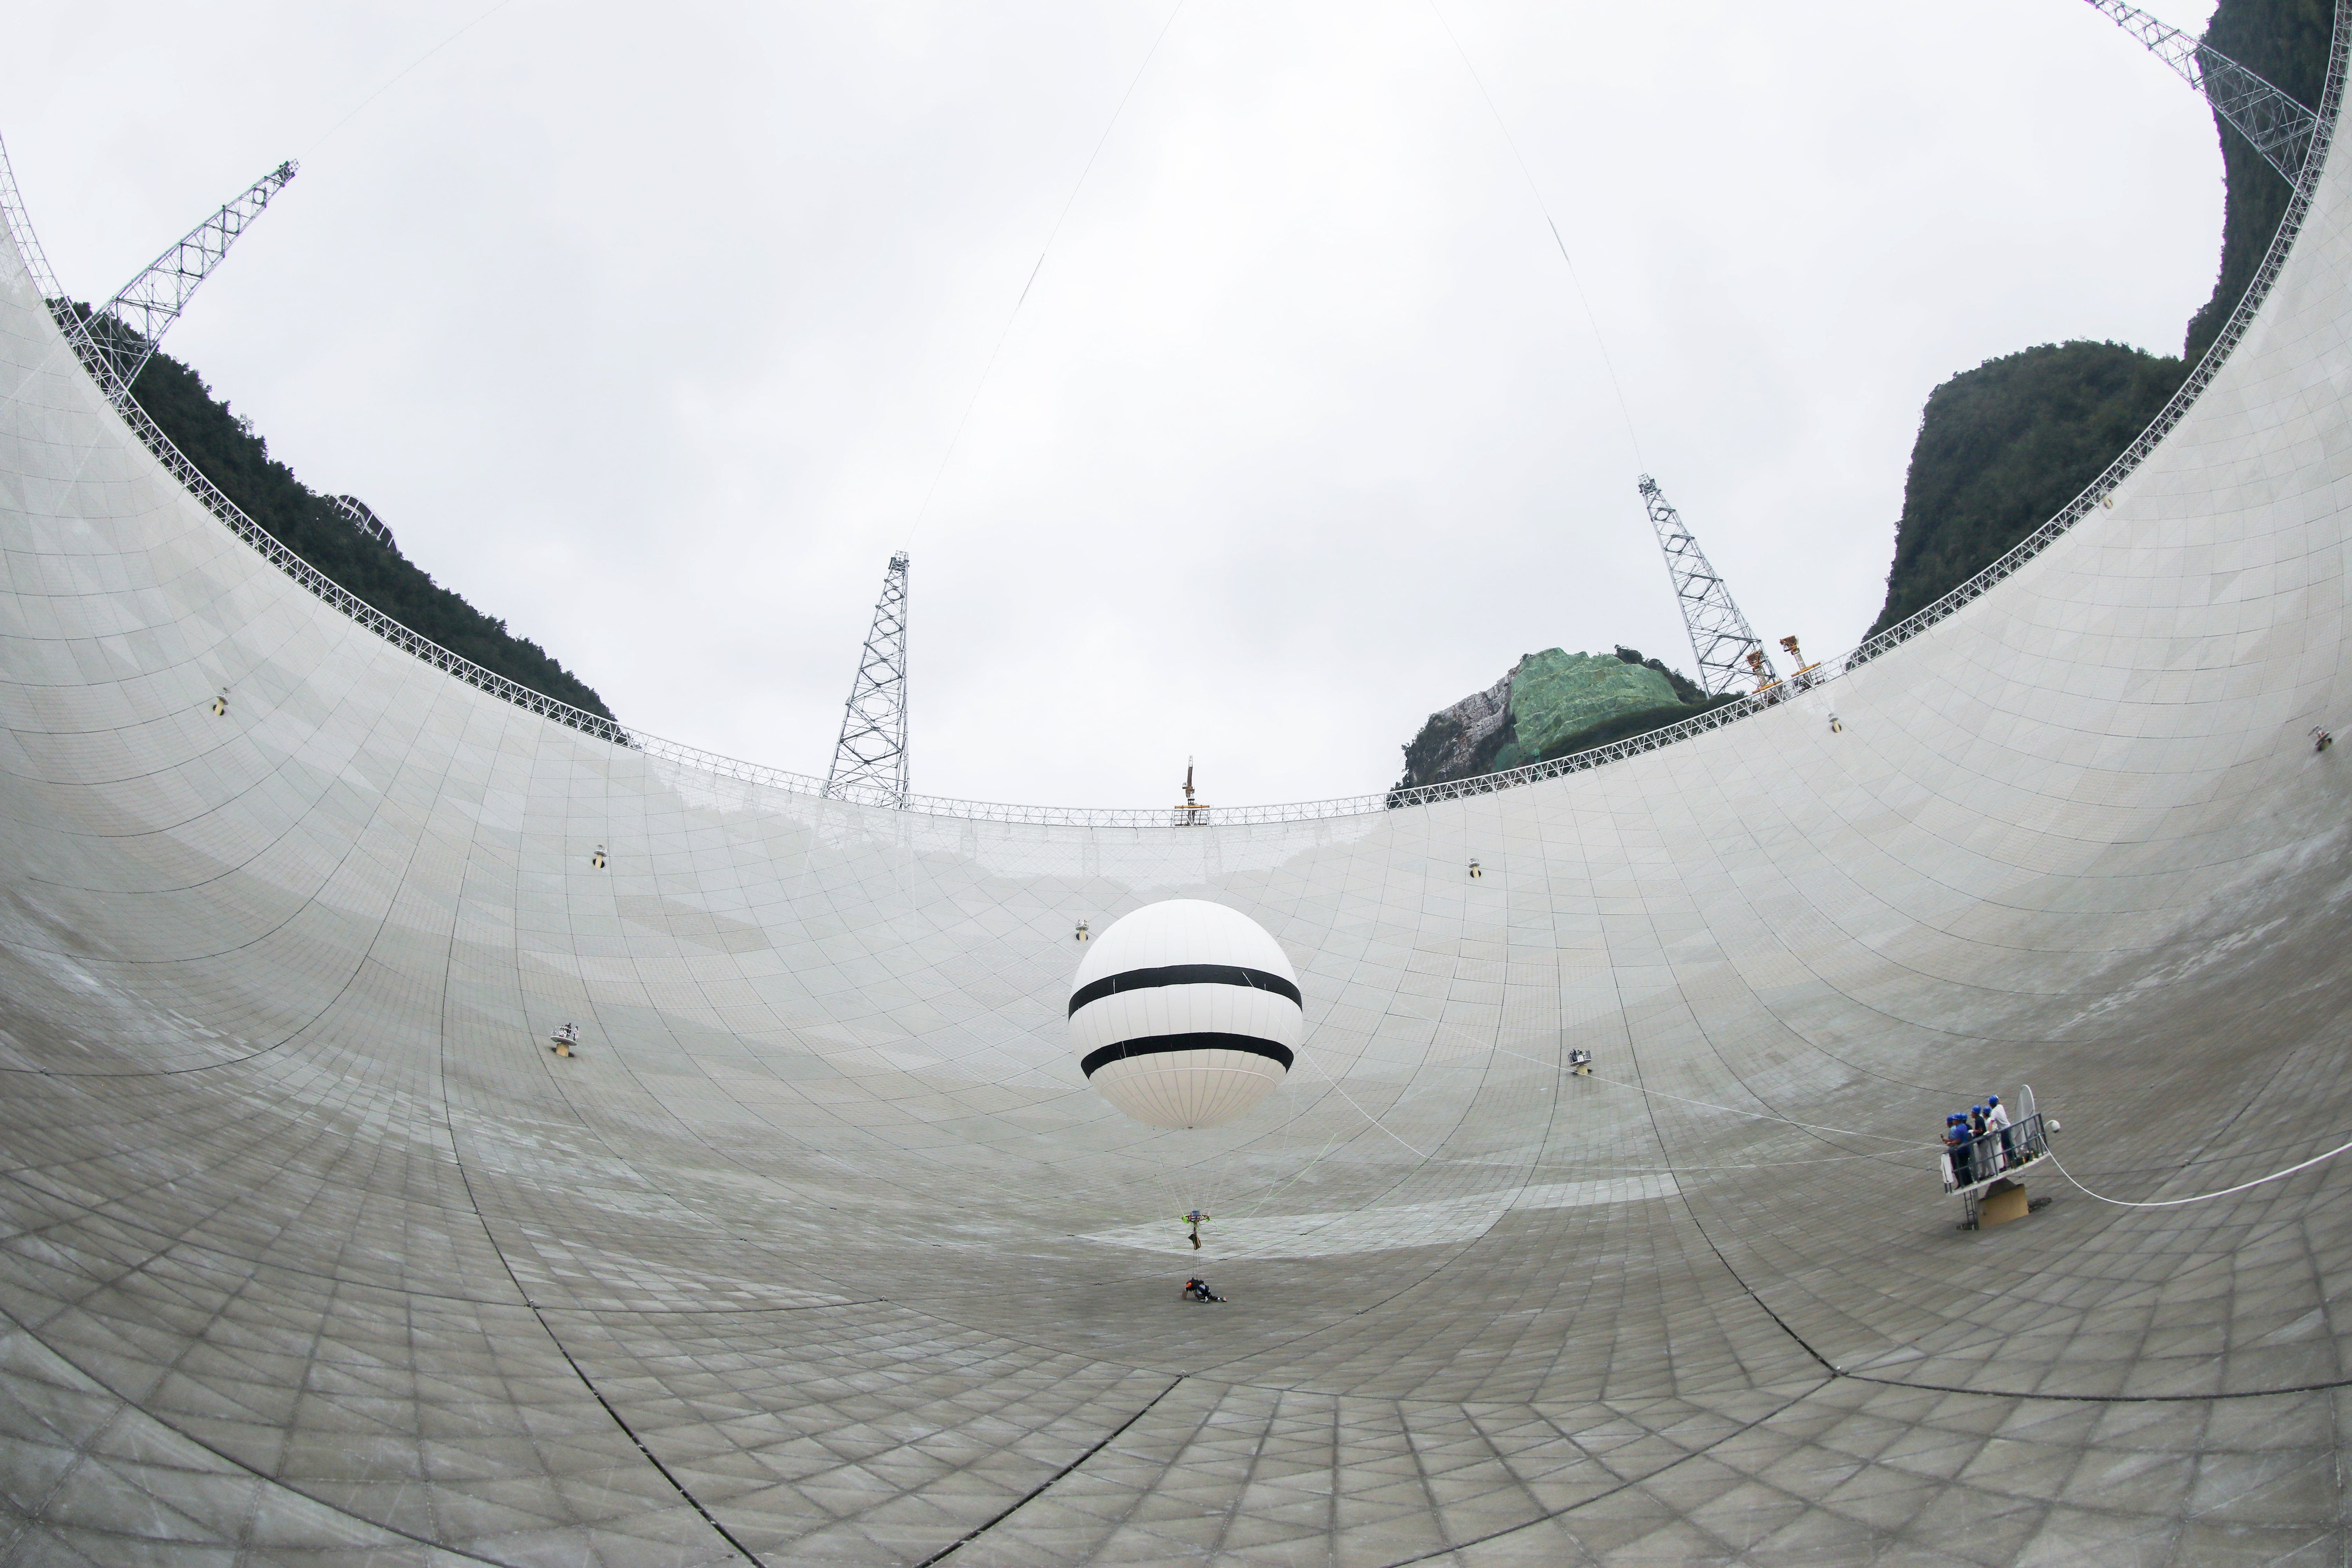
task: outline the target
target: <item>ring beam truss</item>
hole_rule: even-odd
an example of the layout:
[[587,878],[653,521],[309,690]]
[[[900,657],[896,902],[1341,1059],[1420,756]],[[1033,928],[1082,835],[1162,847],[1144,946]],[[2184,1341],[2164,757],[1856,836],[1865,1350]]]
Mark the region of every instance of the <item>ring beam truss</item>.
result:
[[[343,589],[278,542],[200,473],[137,405],[128,398],[117,407],[146,446],[223,524],[319,598],[387,641],[488,695],[621,747],[712,775],[796,795],[825,796],[827,780],[727,756],[645,733],[539,693],[430,641]],[[2342,70],[2335,68],[2292,196],[2261,266],[2208,352],[2146,430],[2065,508],[1990,564],[1937,601],[1841,656],[1822,659],[1811,675],[1815,691],[1956,615],[2032,561],[2110,497],[2181,418],[2236,347],[2271,289],[2308,214],[2315,188],[2309,175],[2324,165],[2340,103]],[[1295,822],[1359,816],[1500,792],[1605,765],[1682,742],[1757,715],[1779,700],[1779,693],[1758,693],[1650,733],[1521,768],[1434,784],[1312,801],[1213,808],[1216,822],[1231,824]],[[903,793],[898,807],[929,816],[1034,825],[1167,829],[1171,823],[1165,807],[1082,807],[1008,804]],[[51,298],[58,294],[0,146],[0,209],[38,283]]]

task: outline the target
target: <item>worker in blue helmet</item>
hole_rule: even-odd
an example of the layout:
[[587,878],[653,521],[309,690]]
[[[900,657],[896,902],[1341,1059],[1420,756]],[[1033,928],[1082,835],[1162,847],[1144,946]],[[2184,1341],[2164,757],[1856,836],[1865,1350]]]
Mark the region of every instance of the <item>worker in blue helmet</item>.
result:
[[2015,1135],[2011,1130],[2011,1117],[1996,1093],[1988,1097],[1987,1125],[1997,1135],[2003,1169],[2017,1164]]
[[1974,1177],[1970,1158],[1971,1144],[1966,1117],[1959,1112],[1948,1115],[1945,1145],[1950,1160],[1956,1186],[1972,1185]]

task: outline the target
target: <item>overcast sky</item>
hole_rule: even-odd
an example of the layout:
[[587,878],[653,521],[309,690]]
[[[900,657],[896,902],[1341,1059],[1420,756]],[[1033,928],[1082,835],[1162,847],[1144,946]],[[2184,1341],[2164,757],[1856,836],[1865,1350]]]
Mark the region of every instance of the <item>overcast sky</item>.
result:
[[[1196,756],[1208,801],[1268,803],[1380,789],[1422,721],[1537,648],[1636,646],[1688,672],[1693,660],[1633,482],[1654,472],[1766,637],[1799,632],[1814,656],[1851,647],[1878,611],[1918,410],[1935,384],[1987,358],[2052,340],[2107,337],[2172,353],[2216,272],[2222,191],[2211,121],[2189,89],[2081,0],[1818,0],[1807,5],[1299,0],[706,5],[79,4],[20,21],[0,67],[0,128],[50,260],[68,289],[101,300],[211,208],[289,155],[303,168],[168,339],[314,488],[364,497],[434,576],[546,647],[642,730],[772,765],[822,773],[887,557],[913,552],[914,784],[924,793],[1066,805],[1160,805]],[[2195,31],[2207,0],[2159,0],[2150,10]]]

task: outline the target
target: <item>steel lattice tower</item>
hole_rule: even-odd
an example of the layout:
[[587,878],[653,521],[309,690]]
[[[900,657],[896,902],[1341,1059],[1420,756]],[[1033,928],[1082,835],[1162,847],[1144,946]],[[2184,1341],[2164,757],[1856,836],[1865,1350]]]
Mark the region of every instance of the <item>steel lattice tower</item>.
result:
[[845,719],[824,788],[825,795],[897,808],[906,805],[908,793],[908,555],[903,551],[892,555],[845,709]]
[[289,160],[262,177],[163,252],[85,321],[71,320],[68,301],[55,302],[63,326],[110,400],[127,399],[130,386],[203,279],[219,266],[232,244],[297,173],[298,165]]
[[2209,100],[2214,111],[2292,184],[2299,184],[2317,129],[2317,119],[2313,110],[2251,70],[2200,41],[2120,0],[2087,0],[2169,66]]
[[[1699,671],[1698,684],[1712,696],[1729,691],[1741,680],[1754,675],[1769,679],[1778,678],[1768,654],[1698,544],[1651,476],[1642,475],[1637,485],[1658,538],[1685,621]],[[1751,651],[1761,658],[1761,665],[1750,663]]]

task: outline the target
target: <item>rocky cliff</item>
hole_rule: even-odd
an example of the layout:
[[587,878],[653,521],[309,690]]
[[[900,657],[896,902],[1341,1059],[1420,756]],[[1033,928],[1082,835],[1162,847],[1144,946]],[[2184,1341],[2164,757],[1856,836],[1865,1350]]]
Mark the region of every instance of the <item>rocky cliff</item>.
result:
[[1560,757],[1670,724],[1727,699],[1710,700],[1689,679],[1635,649],[1619,647],[1611,654],[1568,653],[1557,647],[1525,656],[1496,684],[1433,714],[1405,750],[1405,771],[1396,788],[1452,781]]

